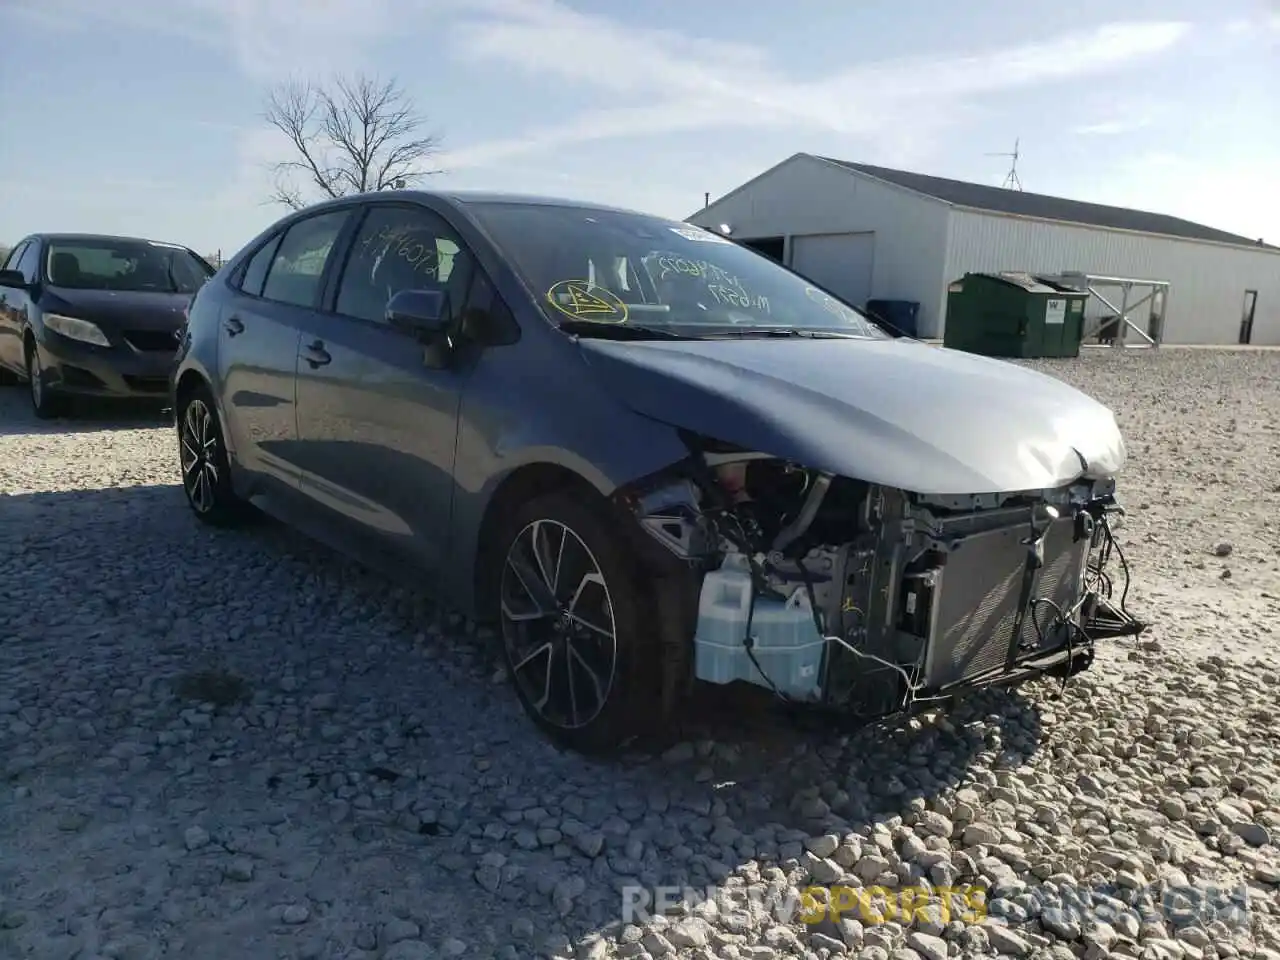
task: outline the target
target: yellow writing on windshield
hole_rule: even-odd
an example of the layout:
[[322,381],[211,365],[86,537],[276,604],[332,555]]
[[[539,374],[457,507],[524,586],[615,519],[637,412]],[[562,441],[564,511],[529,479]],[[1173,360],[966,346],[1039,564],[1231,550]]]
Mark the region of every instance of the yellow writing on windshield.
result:
[[605,323],[625,323],[628,318],[628,306],[608,289],[592,283],[588,280],[562,280],[553,285],[547,292],[546,296],[549,303],[562,313],[574,319]]

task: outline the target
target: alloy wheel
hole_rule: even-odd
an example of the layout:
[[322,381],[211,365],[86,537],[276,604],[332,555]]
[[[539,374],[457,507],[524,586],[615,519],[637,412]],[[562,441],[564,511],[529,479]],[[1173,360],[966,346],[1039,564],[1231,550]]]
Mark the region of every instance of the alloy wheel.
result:
[[43,375],[38,350],[34,345],[30,347],[29,355],[28,370],[31,395],[34,406],[38,409],[42,407],[44,399],[44,392]]
[[500,583],[502,633],[513,678],[530,706],[545,723],[564,730],[580,729],[591,723],[604,709],[614,683],[617,661],[616,627],[609,590],[596,557],[572,529],[555,520],[537,520],[525,526],[509,547]]
[[218,451],[218,437],[212,413],[203,400],[195,398],[186,405],[179,434],[180,442],[180,459],[184,486],[193,507],[201,514],[210,512],[215,506],[219,472],[217,459]]

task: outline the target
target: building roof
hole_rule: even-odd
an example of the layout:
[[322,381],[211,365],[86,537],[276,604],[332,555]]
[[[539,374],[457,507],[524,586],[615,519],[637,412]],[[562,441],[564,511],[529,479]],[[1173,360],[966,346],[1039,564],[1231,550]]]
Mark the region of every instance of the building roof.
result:
[[[1258,241],[1171,216],[1138,210],[1091,203],[944,178],[824,157],[819,159],[914,191],[947,203],[979,210],[1094,226],[1259,248]],[[1264,249],[1278,249],[1263,244]]]

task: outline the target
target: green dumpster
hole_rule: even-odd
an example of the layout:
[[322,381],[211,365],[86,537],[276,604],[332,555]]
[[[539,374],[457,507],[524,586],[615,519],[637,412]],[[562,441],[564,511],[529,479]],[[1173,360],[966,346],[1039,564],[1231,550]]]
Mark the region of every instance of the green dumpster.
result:
[[1052,337],[1047,333],[1061,316],[1060,336],[1057,341],[1058,353],[1045,352],[1045,356],[1078,357],[1083,336],[1085,305],[1089,298],[1089,292],[1051,277],[1037,276],[1033,278],[1039,283],[1058,292],[1063,303],[1059,304],[1051,297],[1046,304],[1046,333],[1045,344],[1047,349]]
[[1018,272],[966,273],[962,279],[949,284],[943,346],[993,357],[1025,358],[1078,356],[1087,292],[1053,281]]

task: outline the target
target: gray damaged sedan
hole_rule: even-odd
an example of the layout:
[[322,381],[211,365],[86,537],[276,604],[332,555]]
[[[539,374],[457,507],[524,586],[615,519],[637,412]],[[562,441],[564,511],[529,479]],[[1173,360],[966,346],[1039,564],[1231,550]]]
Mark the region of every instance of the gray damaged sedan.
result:
[[1096,641],[1142,630],[1125,609],[1129,570],[1112,532],[1123,512],[1113,494],[1126,449],[1111,410],[1054,378],[1008,363],[892,336],[854,308],[766,257],[697,226],[616,209],[540,198],[403,191],[348,197],[286,216],[253,240],[195,295],[171,382],[183,486],[196,517],[228,525],[262,510],[349,554],[425,587],[469,615],[498,623],[512,682],[524,708],[551,737],[578,750],[608,749],[663,729],[697,682],[755,684],[784,701],[867,720],[940,703],[982,686],[1077,673],[1091,663]]

